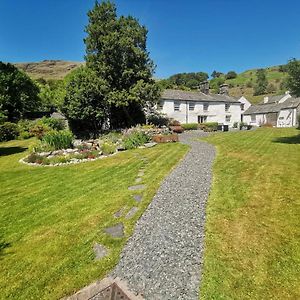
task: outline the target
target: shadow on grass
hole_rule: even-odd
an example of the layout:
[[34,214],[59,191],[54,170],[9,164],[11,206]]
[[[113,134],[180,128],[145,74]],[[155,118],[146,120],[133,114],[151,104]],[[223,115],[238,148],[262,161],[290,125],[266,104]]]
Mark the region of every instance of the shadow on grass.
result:
[[0,240],[0,259],[5,255],[4,250],[9,247],[11,246],[11,244],[6,242],[2,240]]
[[0,156],[6,156],[14,154],[23,152],[27,150],[27,148],[19,147],[0,147]]
[[300,144],[300,133],[299,135],[288,137],[281,137],[274,139],[273,138],[273,142],[279,143],[292,144]]

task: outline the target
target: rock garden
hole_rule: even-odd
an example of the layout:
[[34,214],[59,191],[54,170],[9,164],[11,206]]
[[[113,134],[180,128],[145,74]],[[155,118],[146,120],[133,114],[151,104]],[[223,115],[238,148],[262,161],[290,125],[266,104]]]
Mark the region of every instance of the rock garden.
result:
[[172,130],[166,126],[160,128],[153,125],[138,126],[128,129],[106,133],[101,135],[97,138],[91,139],[76,139],[72,132],[61,127],[56,126],[48,127],[43,124],[39,124],[28,130],[28,136],[31,133],[37,137],[38,141],[31,147],[29,155],[21,159],[20,162],[30,165],[39,166],[59,166],[67,164],[75,164],[83,162],[91,161],[113,155],[118,152],[136,148],[147,148],[155,146],[157,143],[174,142],[178,141],[177,133],[172,132]]

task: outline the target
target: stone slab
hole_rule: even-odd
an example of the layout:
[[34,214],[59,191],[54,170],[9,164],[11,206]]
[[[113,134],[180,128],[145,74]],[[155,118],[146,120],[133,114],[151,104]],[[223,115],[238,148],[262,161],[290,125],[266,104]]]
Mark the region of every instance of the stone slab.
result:
[[140,202],[142,201],[142,195],[134,195],[133,197],[135,201]]
[[93,248],[95,255],[95,260],[99,260],[104,257],[108,254],[108,250],[103,245],[96,243],[95,244]]
[[105,233],[106,233],[112,237],[115,238],[119,238],[124,237],[124,227],[123,223],[119,223],[113,226],[109,227],[108,227],[104,229]]
[[146,188],[146,185],[134,185],[136,186],[132,186],[128,187],[128,190],[142,190]]
[[132,207],[126,215],[126,219],[129,219],[133,217],[138,210],[138,207]]

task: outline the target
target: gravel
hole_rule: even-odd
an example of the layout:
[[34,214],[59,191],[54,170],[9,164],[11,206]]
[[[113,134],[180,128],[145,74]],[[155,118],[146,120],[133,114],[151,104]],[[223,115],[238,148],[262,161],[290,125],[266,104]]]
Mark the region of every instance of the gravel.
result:
[[132,290],[143,294],[146,299],[199,299],[199,291],[202,263],[205,215],[205,207],[212,180],[212,164],[215,154],[214,146],[193,139],[207,134],[197,131],[184,133],[180,137],[180,142],[191,145],[191,150],[180,163],[163,182],[148,208],[137,223],[133,234],[121,254],[121,258],[112,275],[122,278]]

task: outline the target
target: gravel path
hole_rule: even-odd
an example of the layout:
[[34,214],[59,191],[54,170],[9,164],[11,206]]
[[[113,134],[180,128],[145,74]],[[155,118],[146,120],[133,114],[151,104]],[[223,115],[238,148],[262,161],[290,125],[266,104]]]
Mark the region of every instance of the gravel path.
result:
[[208,144],[193,140],[205,134],[201,132],[189,132],[181,135],[180,141],[190,145],[191,149],[182,161],[163,182],[153,200],[137,224],[133,233],[122,253],[120,261],[113,272],[113,275],[125,280],[132,290],[144,294],[145,299],[186,299],[190,300],[199,299],[199,292],[203,246],[205,214],[205,206],[210,188],[212,163],[215,155],[214,147]]

